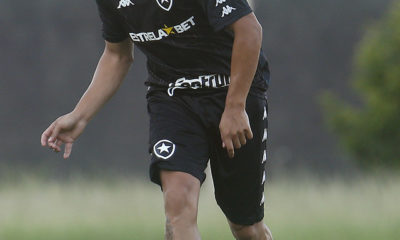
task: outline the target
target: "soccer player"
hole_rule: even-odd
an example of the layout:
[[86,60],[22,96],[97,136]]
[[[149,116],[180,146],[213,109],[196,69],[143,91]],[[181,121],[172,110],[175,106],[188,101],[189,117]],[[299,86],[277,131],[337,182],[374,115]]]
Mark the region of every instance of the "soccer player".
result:
[[197,212],[200,187],[205,179],[204,171],[210,159],[216,201],[226,216],[235,239],[272,239],[270,231],[262,221],[264,214],[264,195],[267,129],[267,100],[266,95],[269,79],[268,63],[261,49],[262,39],[262,29],[246,0],[96,0],[103,27],[103,36],[105,40],[105,48],[90,85],[73,111],[55,120],[42,134],[41,143],[57,152],[61,152],[61,146],[65,143],[64,158],[70,157],[73,143],[83,131],[90,120],[118,89],[133,61],[133,45],[137,46],[147,57],[148,78],[146,82],[148,88],[147,97],[150,120],[150,142],[149,151],[151,155],[150,176],[152,181],[161,186],[164,198],[166,219],[165,239],[186,240],[200,239],[197,224]]

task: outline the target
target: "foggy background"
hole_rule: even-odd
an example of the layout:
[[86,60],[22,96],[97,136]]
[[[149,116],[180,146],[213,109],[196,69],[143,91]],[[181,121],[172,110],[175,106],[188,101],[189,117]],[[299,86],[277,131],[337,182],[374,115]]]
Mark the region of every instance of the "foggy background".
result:
[[[148,119],[146,108],[144,80],[146,80],[145,59],[139,51],[135,51],[135,63],[119,91],[91,122],[75,145],[70,160],[63,160],[61,154],[56,154],[40,146],[40,135],[56,117],[72,110],[90,82],[98,60],[102,53],[104,43],[101,34],[101,26],[94,1],[52,1],[48,0],[22,1],[0,0],[0,164],[1,172],[23,169],[38,170],[47,175],[62,178],[72,172],[116,173],[123,175],[147,176],[149,159],[148,150]],[[285,0],[261,0],[256,3],[256,14],[264,30],[263,48],[270,61],[272,76],[269,92],[269,173],[305,169],[323,175],[351,173],[357,169],[338,146],[335,138],[324,125],[318,100],[318,96],[327,90],[332,90],[345,98],[357,103],[357,98],[349,89],[353,53],[365,29],[380,17],[388,7],[389,0]]]

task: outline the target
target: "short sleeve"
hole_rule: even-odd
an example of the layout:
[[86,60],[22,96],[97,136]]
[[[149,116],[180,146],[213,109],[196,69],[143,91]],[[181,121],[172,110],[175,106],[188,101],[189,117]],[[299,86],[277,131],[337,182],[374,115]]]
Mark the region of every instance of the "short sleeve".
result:
[[244,16],[252,12],[251,8],[246,0],[201,0],[205,11],[208,18],[209,23],[214,30],[215,31],[219,31],[232,24]]
[[97,5],[100,18],[102,22],[102,32],[103,38],[107,41],[115,43],[120,42],[126,39],[129,36],[124,28],[124,22],[122,16],[118,14],[118,12],[105,0],[96,0]]

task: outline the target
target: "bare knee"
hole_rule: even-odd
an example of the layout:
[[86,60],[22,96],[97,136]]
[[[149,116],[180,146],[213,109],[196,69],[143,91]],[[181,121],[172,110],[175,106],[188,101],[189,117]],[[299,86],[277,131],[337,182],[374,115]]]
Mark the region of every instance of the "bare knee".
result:
[[197,179],[187,174],[178,172],[162,172],[161,175],[163,189],[165,210],[166,216],[170,224],[183,221],[189,224],[195,224],[197,217],[197,208],[200,185]]
[[257,239],[257,232],[255,227],[253,226],[252,226],[233,225],[233,227],[231,223],[231,229],[233,234],[236,239],[241,240],[253,240]]
[[184,216],[189,220],[193,220],[197,215],[197,202],[193,196],[191,196],[187,189],[179,189],[171,188],[173,189],[164,190],[164,202],[165,210],[167,217],[170,221],[178,220],[177,218]]
[[243,225],[238,225],[230,222],[230,227],[233,234],[236,239],[241,240],[273,240],[272,235],[270,231],[266,225],[262,222],[259,222],[252,225],[247,226]]

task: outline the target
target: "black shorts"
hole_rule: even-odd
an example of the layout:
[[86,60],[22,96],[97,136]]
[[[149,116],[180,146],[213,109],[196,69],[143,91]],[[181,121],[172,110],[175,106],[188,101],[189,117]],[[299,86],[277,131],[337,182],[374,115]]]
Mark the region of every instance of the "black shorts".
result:
[[266,147],[267,133],[267,99],[264,92],[252,89],[247,98],[246,108],[254,138],[247,141],[246,145],[239,149],[235,149],[235,157],[230,160],[225,149],[223,149],[219,130],[219,124],[224,108],[227,89],[223,89],[212,91],[183,91],[170,97],[165,90],[152,90],[147,94],[148,106],[148,111],[150,118],[150,146],[149,150],[152,155],[151,159],[150,176],[152,181],[160,185],[159,169],[189,173],[202,183],[206,177],[204,171],[209,160],[215,189],[215,196],[218,204],[231,222],[242,225],[251,225],[262,220],[264,215],[264,185],[266,178],[265,166],[267,155]]

